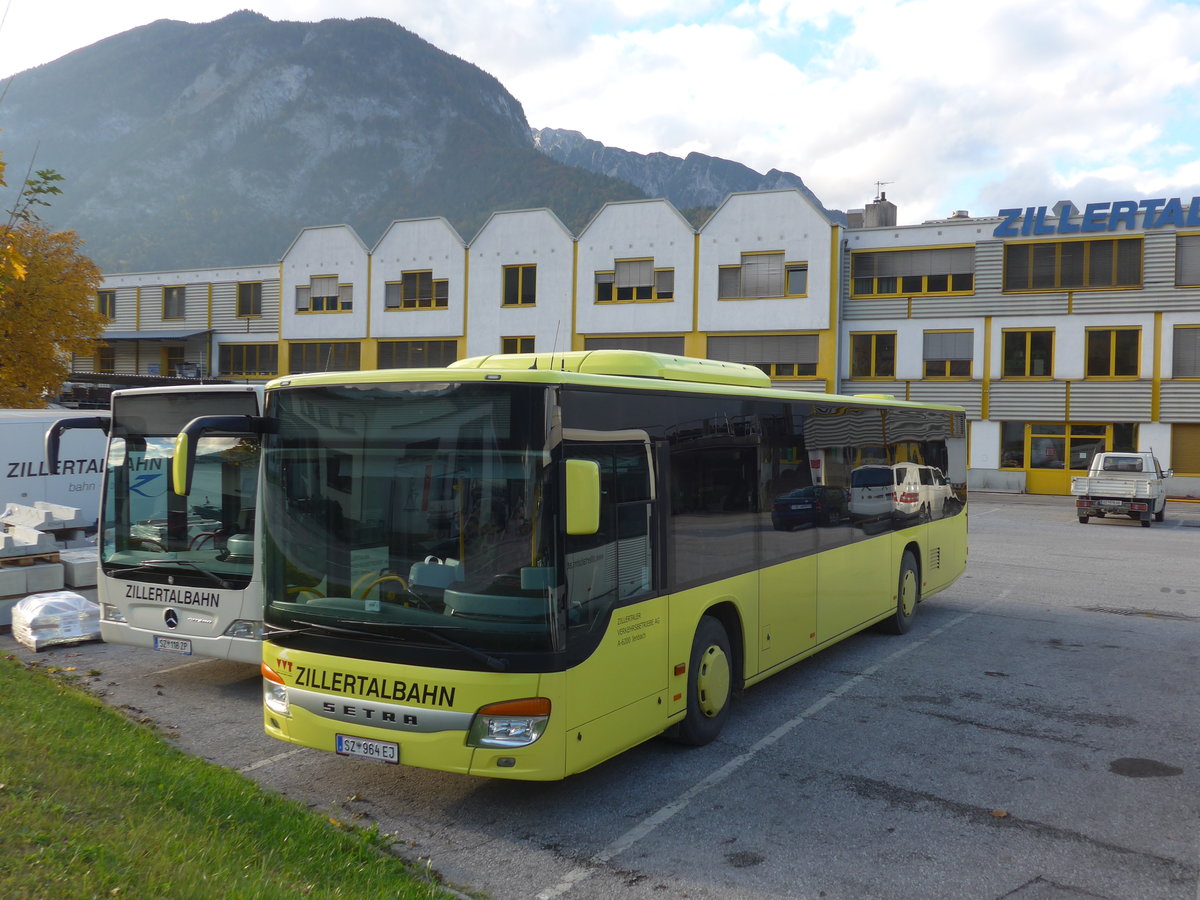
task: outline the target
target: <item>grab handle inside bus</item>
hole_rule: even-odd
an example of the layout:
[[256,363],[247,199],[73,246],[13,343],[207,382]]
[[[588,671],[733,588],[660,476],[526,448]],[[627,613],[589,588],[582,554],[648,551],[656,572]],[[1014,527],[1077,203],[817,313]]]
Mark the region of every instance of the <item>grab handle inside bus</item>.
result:
[[198,417],[190,422],[177,434],[171,471],[173,492],[180,496],[187,496],[190,492],[195,465],[194,449],[202,437],[209,433],[217,433],[227,436],[260,436],[264,429],[264,417],[240,415],[226,416],[214,415]]
[[595,460],[569,459],[565,461],[566,529],[568,535],[589,535],[597,533],[599,526],[601,493],[600,488],[600,466]]
[[46,458],[50,474],[55,475],[59,474],[59,461],[61,433],[66,430],[79,428],[100,429],[107,435],[110,425],[110,419],[107,415],[93,417],[77,417],[61,419],[52,424],[46,433],[44,441]]

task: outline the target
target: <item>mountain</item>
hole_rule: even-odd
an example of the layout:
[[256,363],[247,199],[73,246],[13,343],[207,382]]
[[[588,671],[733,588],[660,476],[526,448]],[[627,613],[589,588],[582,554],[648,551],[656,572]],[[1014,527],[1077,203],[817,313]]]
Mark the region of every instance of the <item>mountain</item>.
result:
[[494,77],[384,18],[332,19],[311,23],[274,21],[244,10],[203,25],[163,19],[122,33],[15,76],[0,86],[0,152],[7,164],[9,187],[0,200],[8,209],[27,169],[54,169],[67,179],[42,218],[52,227],[75,229],[85,241],[84,251],[109,273],[268,263],[279,259],[303,227],[347,223],[371,246],[393,220],[444,215],[468,241],[493,211],[548,206],[577,234],[605,202],[665,196],[684,212],[713,207],[731,191],[804,184],[795,176],[774,171],[763,177],[739,164],[695,154],[682,161],[662,154],[644,156],[603,146],[574,132],[531,129],[520,104]]
[[[711,210],[720,204],[729,193],[781,189],[796,189],[805,194],[818,208],[826,209],[798,175],[773,169],[764,175],[737,162],[693,152],[682,158],[660,153],[642,154],[611,147],[587,138],[577,131],[549,128],[533,129],[533,145],[560,163],[629,182],[650,197],[667,198],[679,210],[698,211]],[[844,213],[826,210],[833,218],[844,220]]]
[[133,271],[196,266],[259,264],[279,259],[303,226],[349,223],[369,246],[394,219],[443,215],[468,239],[495,210],[548,206],[570,226],[581,227],[605,200],[636,199],[644,195],[626,183],[557,163],[535,149],[521,105],[491,76],[385,19],[327,20],[317,23],[273,22],[256,13],[240,12],[204,25],[162,20],[120,34],[13,77],[0,106],[0,149],[7,164],[11,195],[27,167],[55,169],[65,177],[64,192],[42,216],[50,225],[79,231],[88,254],[106,271]]

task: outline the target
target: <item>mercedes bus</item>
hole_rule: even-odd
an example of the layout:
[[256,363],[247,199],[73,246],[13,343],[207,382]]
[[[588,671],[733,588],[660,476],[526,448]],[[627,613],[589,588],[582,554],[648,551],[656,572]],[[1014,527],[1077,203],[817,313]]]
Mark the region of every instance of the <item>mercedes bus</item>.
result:
[[223,658],[255,664],[261,663],[262,597],[254,541],[259,463],[259,436],[212,431],[194,449],[195,476],[189,493],[181,497],[170,490],[171,464],[177,434],[194,418],[218,415],[258,416],[262,411],[262,386],[223,384],[124,389],[113,392],[109,416],[61,419],[46,434],[46,455],[52,472],[57,470],[61,433],[72,428],[98,428],[107,431],[108,441],[99,512],[97,591],[102,639],[109,642],[149,648],[164,653]]
[[[199,420],[180,437],[176,485],[186,485],[191,445],[212,425],[257,431],[263,437],[259,557],[264,583],[264,724],[274,738],[359,759],[510,779],[553,780],[582,771],[659,734],[697,746],[721,733],[736,693],[870,626],[906,633],[923,599],[950,586],[964,569],[967,554],[965,416],[959,407],[781,390],[756,366],[633,351],[599,350],[471,358],[443,368],[284,376],[267,384],[265,413],[255,424]],[[946,472],[951,495],[927,517],[903,516],[893,495],[875,516],[806,517],[805,527],[774,528],[775,499],[812,503],[801,488],[820,485],[848,497],[855,467],[909,460]]]

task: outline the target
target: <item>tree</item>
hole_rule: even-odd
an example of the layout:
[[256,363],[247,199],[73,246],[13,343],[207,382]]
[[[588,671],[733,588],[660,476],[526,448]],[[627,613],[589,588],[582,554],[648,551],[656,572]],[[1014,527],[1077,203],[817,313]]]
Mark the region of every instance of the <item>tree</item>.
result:
[[[42,407],[59,389],[69,374],[72,354],[91,353],[107,322],[93,301],[102,280],[101,270],[80,251],[82,243],[74,231],[52,232],[38,218],[35,207],[48,205],[47,197],[61,192],[55,183],[63,179],[54,170],[42,170],[29,180],[0,232],[0,407]],[[0,159],[0,180],[4,170]]]

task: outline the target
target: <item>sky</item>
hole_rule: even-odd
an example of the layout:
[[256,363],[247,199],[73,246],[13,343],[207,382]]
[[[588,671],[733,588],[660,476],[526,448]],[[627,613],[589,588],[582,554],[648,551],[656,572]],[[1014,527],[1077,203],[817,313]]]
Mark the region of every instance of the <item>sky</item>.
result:
[[530,126],[576,130],[611,147],[679,156],[695,151],[736,161],[764,173],[773,168],[798,174],[828,208],[861,208],[882,190],[897,207],[901,225],[967,212],[993,216],[1002,208],[1119,200],[1200,196],[1200,0],[573,0],[114,0],[0,0],[0,79],[162,17],[199,24],[248,7],[274,20],[317,21],[326,18],[385,17],[495,76],[522,105]]

